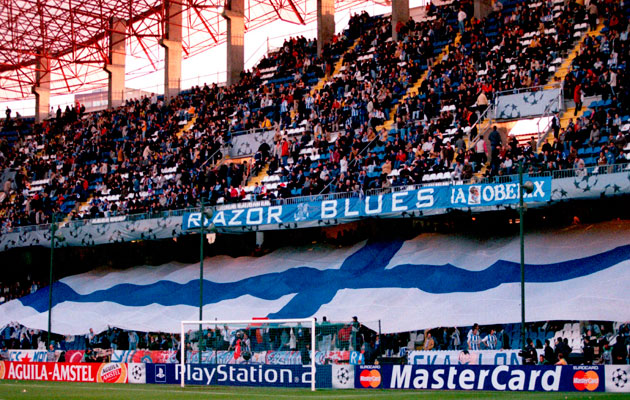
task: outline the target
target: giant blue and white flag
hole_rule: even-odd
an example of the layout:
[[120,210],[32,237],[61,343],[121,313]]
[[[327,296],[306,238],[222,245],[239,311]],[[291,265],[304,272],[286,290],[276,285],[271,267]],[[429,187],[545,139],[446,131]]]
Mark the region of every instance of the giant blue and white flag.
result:
[[[368,324],[380,321],[384,333],[437,327],[519,322],[520,318],[519,238],[475,238],[458,235],[424,234],[411,240],[367,241],[342,249],[317,245],[301,248],[284,248],[258,258],[218,256],[206,259],[204,265],[204,316],[208,319],[249,319],[253,317],[287,318],[327,316],[329,320],[348,320],[355,315]],[[526,240],[526,316],[528,321],[557,320],[630,320],[630,223],[611,222],[590,226],[528,234]],[[52,323],[53,331],[67,334],[83,334],[91,328],[98,332],[110,326],[146,331],[178,332],[181,320],[197,319],[199,297],[198,264],[187,265],[170,263],[158,267],[144,266],[121,271],[98,270],[62,279],[54,285]],[[32,328],[47,329],[48,289],[44,288],[33,294],[0,306],[0,326],[15,321]]]

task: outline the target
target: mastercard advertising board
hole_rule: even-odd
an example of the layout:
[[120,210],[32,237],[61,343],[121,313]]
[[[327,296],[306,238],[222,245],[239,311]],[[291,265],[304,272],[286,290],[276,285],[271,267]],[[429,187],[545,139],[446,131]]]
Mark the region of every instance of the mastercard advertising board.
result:
[[366,389],[388,389],[485,390],[505,391],[584,392],[605,391],[604,367],[599,366],[527,366],[455,365],[448,366],[440,365],[386,365],[364,366],[355,366],[355,388]]
[[380,388],[382,381],[381,371],[380,366],[372,366],[370,367],[366,367],[362,369],[359,375],[359,381],[360,385],[364,388]]
[[13,380],[61,381],[68,382],[87,382],[110,383],[128,383],[127,365],[123,363],[62,363],[32,362],[11,362],[5,361],[0,363],[0,379]]
[[581,391],[594,391],[601,388],[599,375],[596,371],[590,370],[579,370],[574,372],[573,377],[573,384],[576,390]]

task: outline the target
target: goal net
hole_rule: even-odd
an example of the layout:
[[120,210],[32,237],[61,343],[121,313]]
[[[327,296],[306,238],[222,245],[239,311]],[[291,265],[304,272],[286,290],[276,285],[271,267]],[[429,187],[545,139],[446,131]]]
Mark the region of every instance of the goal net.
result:
[[[317,348],[316,325],[314,317],[307,319],[263,319],[241,320],[181,321],[181,337],[183,338],[180,356],[179,377],[181,386],[190,385],[217,385],[295,387],[315,389],[325,376],[318,376],[316,367],[315,352]],[[330,387],[330,383],[322,385]]]

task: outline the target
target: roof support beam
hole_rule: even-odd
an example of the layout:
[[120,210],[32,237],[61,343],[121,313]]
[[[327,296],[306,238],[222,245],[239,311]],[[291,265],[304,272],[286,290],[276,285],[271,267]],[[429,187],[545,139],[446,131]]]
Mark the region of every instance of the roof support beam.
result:
[[122,19],[111,17],[109,27],[109,53],[104,68],[108,75],[108,107],[112,108],[121,106],[125,99],[125,75],[126,53],[125,43],[126,33],[126,21]]
[[474,16],[475,18],[480,20],[484,18],[492,12],[492,2],[489,0],[474,0]]
[[164,28],[164,37],[160,41],[160,45],[165,48],[164,90],[165,101],[167,102],[179,94],[181,82],[182,46],[182,4],[171,0],[164,0],[164,17],[165,21]]
[[35,84],[32,88],[32,91],[35,96],[36,101],[35,110],[35,119],[37,123],[39,123],[49,116],[50,104],[50,83],[51,79],[50,68],[50,59],[44,56],[40,56],[36,58]]
[[397,25],[401,24],[406,24],[409,19],[409,0],[392,0],[392,21],[391,19],[392,27],[392,37],[396,42],[398,39]]
[[[305,25],[305,21],[304,20],[294,3],[293,0],[288,0],[290,6],[293,11],[297,17],[301,25]],[[333,8],[334,6],[334,0],[333,1]]]
[[230,0],[226,2],[226,6],[222,15],[227,21],[227,84],[231,85],[239,82],[242,73],[244,69],[244,36],[245,28],[244,21],[245,15],[244,0]]
[[335,0],[317,0],[317,52],[318,56],[321,56],[322,50],[325,45],[331,42],[335,32]]

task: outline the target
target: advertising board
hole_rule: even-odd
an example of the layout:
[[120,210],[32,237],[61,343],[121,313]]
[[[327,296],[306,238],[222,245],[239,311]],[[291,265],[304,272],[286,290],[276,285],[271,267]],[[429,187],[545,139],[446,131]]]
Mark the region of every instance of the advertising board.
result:
[[[184,376],[186,385],[218,385],[241,386],[288,387],[295,388],[309,388],[311,383],[311,366],[294,365],[230,364],[187,364]],[[177,364],[146,364],[146,383],[167,384],[180,384],[181,365]],[[318,387],[331,387],[331,366],[318,366],[316,376]]]
[[376,365],[374,366],[356,366],[354,377],[355,381],[355,388],[376,389],[393,389],[478,390],[501,391],[542,391],[546,392],[569,391],[604,391],[604,368],[600,366],[495,366],[461,365],[444,366],[428,365]]
[[13,380],[61,381],[66,382],[87,382],[110,383],[128,383],[127,365],[124,363],[64,363],[56,362],[52,363],[44,362],[6,362],[0,362],[0,379]]

